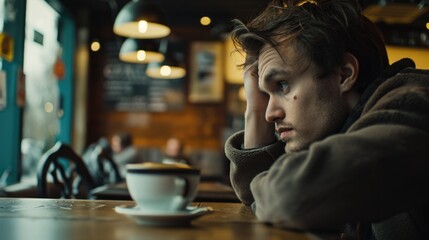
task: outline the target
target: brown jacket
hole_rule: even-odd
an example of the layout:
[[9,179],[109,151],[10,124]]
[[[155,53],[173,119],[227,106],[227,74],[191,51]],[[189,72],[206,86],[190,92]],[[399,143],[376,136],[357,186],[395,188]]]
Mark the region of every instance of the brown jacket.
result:
[[[242,202],[248,205],[254,203],[256,215],[261,220],[282,227],[305,229],[337,229],[347,223],[354,222],[372,223],[372,230],[378,239],[396,239],[388,237],[392,234],[399,239],[418,239],[428,227],[429,216],[413,216],[420,210],[428,210],[429,198],[427,192],[429,188],[429,71],[406,68],[375,87],[361,103],[361,111],[357,105],[354,113],[355,117],[342,132],[313,143],[307,150],[295,153],[285,154],[282,141],[259,149],[242,150],[243,132],[238,132],[229,138],[225,146],[226,155],[231,161],[231,179],[232,185]],[[398,222],[407,221],[406,230],[395,227]],[[401,238],[403,232],[407,238]],[[399,216],[400,220],[394,221]]]

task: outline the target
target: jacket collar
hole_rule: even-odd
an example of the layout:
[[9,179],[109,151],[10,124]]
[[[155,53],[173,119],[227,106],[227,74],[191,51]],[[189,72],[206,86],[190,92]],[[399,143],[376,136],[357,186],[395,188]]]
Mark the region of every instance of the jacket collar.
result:
[[362,94],[357,104],[353,108],[340,131],[342,133],[346,132],[347,130],[361,115],[365,105],[370,97],[371,97],[377,88],[385,81],[389,78],[394,76],[402,70],[409,67],[415,68],[415,64],[414,61],[408,58],[404,58],[389,66],[383,71],[379,77],[370,84]]

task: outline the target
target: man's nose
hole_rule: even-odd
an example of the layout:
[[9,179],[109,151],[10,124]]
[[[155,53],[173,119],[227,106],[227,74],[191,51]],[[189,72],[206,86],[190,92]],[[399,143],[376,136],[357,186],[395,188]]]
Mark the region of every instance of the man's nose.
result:
[[267,107],[266,111],[265,116],[267,122],[271,122],[273,123],[279,120],[281,120],[285,118],[285,111],[282,105],[274,98],[271,98],[270,96],[270,101],[269,99]]

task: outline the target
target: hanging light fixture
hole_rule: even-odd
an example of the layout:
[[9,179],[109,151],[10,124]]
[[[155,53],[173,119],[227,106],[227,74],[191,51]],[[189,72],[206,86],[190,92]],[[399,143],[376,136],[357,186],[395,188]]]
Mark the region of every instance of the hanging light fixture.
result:
[[115,34],[125,37],[142,39],[149,38],[153,39],[157,38],[161,38],[169,35],[171,31],[169,27],[164,24],[163,14],[159,8],[153,3],[149,0],[133,0],[128,3],[121,9],[116,18],[114,23],[113,30]]
[[165,55],[164,61],[158,62],[153,62],[149,63],[146,70],[146,74],[150,77],[158,79],[175,79],[184,77],[186,75],[186,71],[183,65],[183,60],[178,57],[179,53],[172,51],[167,39],[162,39],[160,45],[159,52]]
[[119,53],[119,59],[125,62],[136,63],[141,63],[160,62],[164,60],[164,55],[156,50],[158,50],[155,40],[147,40],[127,38],[124,42],[121,47]]

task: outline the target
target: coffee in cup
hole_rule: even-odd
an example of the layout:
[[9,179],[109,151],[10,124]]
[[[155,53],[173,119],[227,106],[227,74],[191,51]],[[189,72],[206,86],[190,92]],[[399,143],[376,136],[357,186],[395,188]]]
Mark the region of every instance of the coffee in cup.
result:
[[198,184],[200,180],[200,171],[186,164],[177,163],[173,164],[158,163],[152,162],[144,162],[146,163],[126,164],[126,180],[128,189],[132,198],[136,203],[138,208],[146,211],[163,212],[172,212],[185,210],[188,205],[193,201],[196,195]]

